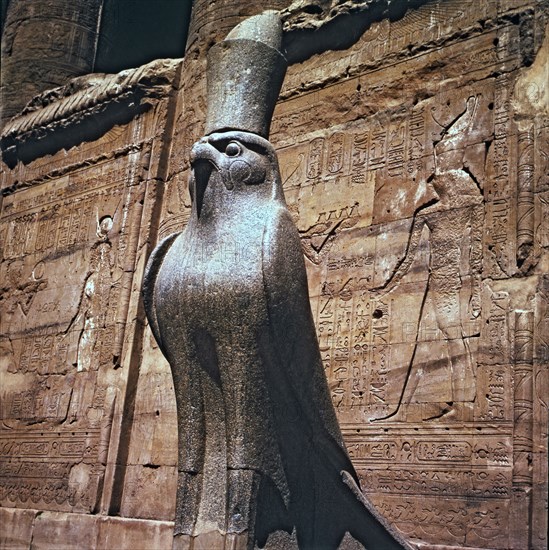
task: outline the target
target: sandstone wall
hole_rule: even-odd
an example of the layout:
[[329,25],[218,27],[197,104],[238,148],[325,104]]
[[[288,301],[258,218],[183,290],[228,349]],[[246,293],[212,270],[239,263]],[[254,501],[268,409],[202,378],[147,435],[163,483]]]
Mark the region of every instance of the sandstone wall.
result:
[[[178,61],[158,61],[140,69],[111,76],[85,78],[57,92],[49,105],[12,121],[4,131],[4,158],[25,157],[29,164],[18,163],[12,171],[3,165],[1,301],[2,426],[0,436],[2,514],[10,508],[80,513],[82,517],[38,513],[29,520],[30,531],[24,529],[16,510],[2,523],[7,547],[18,546],[8,525],[16,524],[23,542],[34,539],[33,546],[51,545],[57,549],[60,539],[73,548],[85,540],[95,548],[93,532],[98,532],[98,542],[114,524],[96,522],[119,513],[125,474],[144,327],[139,292],[144,263],[154,241],[159,183],[163,178],[162,162],[169,97]],[[170,421],[170,413],[163,410],[162,423]]]
[[[547,549],[547,410],[549,347],[549,208],[548,3],[523,0],[438,0],[391,7],[383,2],[272,2],[284,15],[290,66],[270,134],[278,151],[286,197],[301,233],[318,336],[332,395],[348,448],[367,495],[403,534],[422,548]],[[170,371],[145,323],[139,292],[144,264],[157,239],[181,228],[189,217],[190,201],[187,189],[189,148],[201,134],[205,115],[204,52],[242,18],[260,9],[251,5],[245,13],[237,2],[195,2],[185,61],[158,62],[118,75],[84,77],[44,97],[42,105],[9,122],[2,133],[0,306],[1,310],[0,546],[7,548],[102,548],[169,548],[176,487],[175,403]]]
[[2,81],[0,85],[0,126],[20,111],[34,96],[43,91],[66,82],[69,78],[90,72],[94,64],[102,6],[102,0],[12,0],[6,11],[6,19],[3,30],[1,47],[2,57]]

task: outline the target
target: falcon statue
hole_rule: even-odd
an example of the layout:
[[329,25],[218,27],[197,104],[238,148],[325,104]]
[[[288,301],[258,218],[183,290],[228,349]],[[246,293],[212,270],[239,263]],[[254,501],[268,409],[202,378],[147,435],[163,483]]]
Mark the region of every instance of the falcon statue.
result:
[[[210,100],[205,135],[192,149],[189,187],[192,200],[192,214],[184,231],[161,241],[149,260],[142,292],[151,329],[172,370],[178,408],[179,454],[175,535],[197,536],[213,531],[248,536],[248,548],[263,547],[272,532],[287,531],[299,548],[337,549],[346,532],[369,548],[384,549],[403,547],[364,499],[358,488],[358,480],[343,441],[326,382],[310,306],[304,258],[299,236],[284,200],[276,152],[266,138],[274,104],[265,108],[265,99],[253,103],[271,112],[259,116],[246,97],[247,106],[234,107],[236,85],[232,83],[233,94]],[[257,40],[263,24],[272,30],[273,20],[282,35],[276,11],[246,20],[229,35],[216,58],[235,79],[244,73],[230,65],[245,62],[240,46],[257,58],[259,48],[280,49]],[[282,82],[279,71],[275,100]],[[264,92],[273,95],[272,82]],[[269,40],[277,33],[268,29]]]

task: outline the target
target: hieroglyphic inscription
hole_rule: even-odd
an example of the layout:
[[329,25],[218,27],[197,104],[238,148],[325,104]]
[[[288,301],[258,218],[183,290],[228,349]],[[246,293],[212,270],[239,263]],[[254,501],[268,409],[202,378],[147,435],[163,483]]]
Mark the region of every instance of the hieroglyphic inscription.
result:
[[358,464],[378,467],[386,463],[416,465],[435,465],[441,468],[443,464],[469,464],[473,467],[489,466],[494,467],[511,467],[513,458],[510,436],[501,436],[490,434],[475,437],[471,440],[464,434],[456,434],[453,439],[444,438],[441,433],[438,437],[431,434],[413,435],[397,435],[390,437],[386,435],[376,437],[376,441],[366,441],[348,429],[344,433],[348,442],[349,456]]
[[[44,181],[60,173],[67,172],[74,174],[77,169],[99,159],[104,157],[105,151],[114,151],[124,148],[132,137],[131,126],[116,126],[96,141],[85,142],[73,149],[70,159],[71,165],[67,168],[67,157],[63,151],[50,156],[42,157],[37,159],[29,165],[18,163],[13,170],[5,174],[7,181],[23,181],[27,182]],[[124,163],[123,157],[119,157],[106,164],[96,165],[115,171],[121,168]],[[141,149],[142,144],[133,144],[132,148]],[[106,184],[108,180],[104,179],[99,186]]]
[[532,515],[531,528],[533,547],[542,548],[547,541],[548,523],[548,517],[543,505],[547,498],[548,484],[549,477],[548,472],[549,466],[547,460],[537,460],[538,456],[546,456],[548,451],[549,405],[548,407],[549,385],[549,278],[546,274],[540,279],[537,290],[534,320],[533,380],[532,427],[532,445],[534,452],[532,456],[532,488],[531,507]]
[[484,365],[478,367],[477,374],[477,385],[478,389],[477,394],[477,416],[480,421],[508,421],[512,419],[511,408],[512,399],[511,392],[511,373],[510,368],[506,365]]
[[[391,362],[391,351],[396,343],[414,344],[436,340],[449,342],[450,383],[455,386],[450,397],[440,396],[439,400],[463,401],[468,394],[459,384],[470,386],[474,359],[472,355],[476,343],[470,340],[479,330],[479,285],[481,261],[482,214],[476,211],[481,209],[482,198],[477,185],[463,167],[463,157],[447,158],[457,144],[467,143],[467,128],[476,124],[479,111],[480,94],[455,100],[454,112],[447,114],[450,139],[443,140],[435,158],[436,182],[440,195],[430,214],[427,208],[413,223],[413,236],[407,245],[404,241],[398,253],[410,256],[394,258],[385,241],[379,240],[379,253],[365,264],[365,255],[349,256],[335,252],[311,261],[327,266],[323,280],[318,281],[318,322],[320,339],[335,406],[348,420],[369,417],[380,418],[396,407],[400,392],[398,388],[406,367],[416,354],[413,347],[404,347],[398,362]],[[350,191],[366,182],[374,189],[374,211],[377,221],[414,213],[428,197],[424,181],[419,181],[418,174],[425,173],[426,149],[435,154],[425,142],[426,136],[425,106],[419,103],[409,114],[401,114],[391,119],[379,116],[358,127],[352,124],[344,134],[337,130],[311,140],[305,153],[301,145],[282,150],[282,156],[287,155],[293,170],[285,180],[288,191],[299,185],[299,207],[303,209],[305,200],[314,199],[314,185],[324,185],[337,173],[329,198],[336,205],[339,196],[347,196],[342,186],[344,180]],[[402,278],[414,263],[421,263],[420,243],[423,224],[430,230],[432,292],[429,306],[437,315],[421,317],[419,325],[413,318],[403,319],[391,334],[390,312],[395,295],[383,293],[370,297],[370,289],[388,284],[395,273]],[[453,307],[446,307],[449,296],[443,281],[448,279],[448,231],[456,225],[471,226],[468,242],[464,243],[461,236],[456,234],[452,268]],[[344,213],[355,209],[345,207],[326,215],[322,212],[312,224],[340,220]],[[339,226],[326,224],[317,231],[329,233],[322,245],[332,239]],[[459,257],[469,255],[471,274],[464,275]],[[468,300],[469,316],[460,315],[459,299]],[[409,182],[406,191],[393,187],[404,178]],[[400,372],[396,377],[390,373],[392,363]],[[347,240],[342,237],[337,248],[346,247]],[[428,352],[425,346],[417,355],[417,359]],[[298,159],[304,154],[307,161],[303,164]],[[367,224],[359,205],[358,214]],[[354,328],[365,324],[367,331]],[[417,383],[410,384],[411,396]],[[305,190],[306,185],[313,185],[313,191]],[[426,411],[427,418],[438,413]],[[467,377],[460,372],[461,362]]]
[[494,136],[492,144],[492,175],[487,193],[487,200],[486,207],[487,213],[488,245],[487,258],[494,257],[495,266],[499,271],[494,271],[494,275],[501,273],[510,273],[515,262],[514,253],[511,259],[510,248],[514,241],[514,237],[510,230],[512,217],[514,213],[512,209],[512,188],[514,173],[511,157],[514,153],[511,131],[510,94],[511,94],[509,77],[503,76],[497,79],[496,83],[493,112],[494,120]]
[[2,407],[1,412],[3,420],[13,419],[34,421],[57,420],[63,421],[66,418],[70,392],[43,391],[39,392],[29,390],[10,393],[5,393],[2,397]]
[[324,141],[322,138],[316,138],[311,141],[309,146],[309,150],[307,160],[307,178],[311,179],[315,179],[321,174],[322,170],[323,151]]
[[[92,511],[96,507],[106,463],[113,399],[102,382],[107,376],[113,386],[117,380],[108,373],[118,365],[131,289],[142,210],[140,183],[144,166],[137,150],[125,156],[68,173],[61,177],[17,191],[5,197],[0,225],[6,238],[2,252],[0,300],[2,333],[0,340],[2,378],[5,382],[2,392],[0,409],[4,429],[0,430],[0,496],[3,505],[20,507],[29,502],[37,509]],[[40,423],[40,431],[29,427]]]
[[515,548],[528,546],[532,502],[531,501],[532,476],[533,428],[533,390],[534,312],[526,310],[515,311],[515,339],[514,346],[515,363],[514,370],[514,426],[513,475],[512,479],[514,512],[512,520],[511,539]]
[[[364,227],[375,221],[389,220],[413,214],[414,209],[429,199],[420,174],[424,173],[422,156],[425,150],[425,111],[421,105],[395,120],[374,117],[359,127],[355,124],[345,125],[336,128],[322,136],[314,136],[309,140],[280,150],[283,182],[288,202],[299,210],[298,227],[304,231],[304,237],[315,235],[330,235],[357,224]],[[400,189],[396,194],[392,186],[397,184],[403,179],[410,181],[410,185]],[[354,219],[352,223],[340,224],[347,218]],[[375,209],[376,199],[384,207]],[[316,187],[322,187],[323,193],[315,192]],[[318,253],[320,247],[313,243]],[[344,186],[348,192],[342,192]]]
[[[361,258],[332,260],[328,262],[326,278],[322,281],[318,302],[317,316],[320,348],[331,390],[333,402],[342,422],[364,420],[375,412],[386,412],[389,381],[390,351],[390,328],[391,306],[390,301],[372,298],[367,290],[371,287],[371,270],[374,262],[366,256]],[[362,271],[362,277],[341,277],[342,274],[350,275],[354,271]]]
[[410,114],[409,119],[393,120],[389,124],[385,124],[378,120],[374,120],[370,132],[353,135],[352,163],[355,173],[354,178],[359,180],[364,176],[361,170],[372,171],[384,169],[386,176],[391,178],[403,176],[407,162],[410,171],[412,161],[418,158],[418,152],[423,150],[423,112]]
[[[90,222],[93,218],[93,207],[95,203],[95,197],[87,197],[83,199],[67,200],[62,204],[57,204],[50,208],[44,207],[40,213],[33,213],[20,216],[12,217],[8,225],[6,243],[4,254],[4,259],[11,259],[34,253],[57,253],[68,250],[76,244],[87,240]],[[58,213],[61,206],[69,207],[66,216],[60,217]]]
[[518,135],[518,173],[517,184],[518,188],[517,193],[517,262],[519,266],[524,262],[529,255],[534,243],[534,134],[534,129],[532,127]]
[[[463,541],[472,524],[461,521],[466,515],[462,511],[469,509],[472,504],[483,509],[508,509],[512,488],[513,443],[511,434],[495,433],[490,429],[479,431],[475,429],[474,435],[466,428],[447,425],[428,428],[424,425],[414,430],[407,429],[396,423],[389,423],[382,434],[372,435],[373,427],[356,424],[347,428],[344,433],[350,456],[356,467],[363,489],[377,506],[382,507],[396,498],[401,505],[406,498],[405,515],[395,514],[397,500],[393,505],[393,514],[389,514],[397,528],[410,535],[429,541],[435,535],[437,544]],[[443,499],[444,504],[438,518],[430,510],[430,498]],[[508,535],[506,525],[502,524],[498,534],[500,543]],[[443,516],[452,524],[448,532],[438,524]],[[407,523],[411,517],[415,518],[413,529]],[[494,536],[495,532],[482,534]]]
[[386,494],[398,494],[407,495],[412,494],[438,496],[450,495],[477,498],[487,498],[494,497],[498,498],[509,497],[510,493],[511,475],[509,469],[493,470],[462,468],[453,465],[448,469],[407,469],[403,466],[396,469],[370,469],[364,472],[359,472],[362,485],[368,488],[368,492]]
[[505,548],[507,543],[507,530],[508,506],[506,500],[473,500],[463,500],[446,497],[446,505],[441,507],[439,498],[422,496],[422,503],[419,508],[412,499],[400,496],[396,497],[385,496],[378,506],[379,510],[401,531],[409,536],[424,540],[431,539],[436,532],[437,544],[464,545],[483,548]]
[[[94,505],[92,493],[86,490],[89,483],[97,483],[102,471],[97,462],[100,433],[98,429],[89,428],[85,431],[78,430],[72,431],[65,430],[52,433],[47,433],[28,430],[24,433],[0,433],[0,501],[6,505],[19,507],[31,504],[32,506],[69,510],[73,509],[88,510]],[[84,478],[75,476],[79,461],[87,465],[82,471]]]
[[[457,66],[461,74],[478,71],[486,80],[459,88],[447,82],[429,98],[389,109],[383,99],[375,116],[367,111],[372,97],[386,85],[384,70],[292,98],[279,109],[280,116],[273,121],[273,134],[281,139],[280,157],[287,200],[297,214],[307,258],[311,259],[311,294],[323,360],[333,400],[352,459],[371,498],[387,504],[394,497],[408,496],[406,515],[415,519],[402,530],[432,543],[507,548],[509,533],[509,511],[513,493],[514,349],[512,344],[515,326],[511,292],[487,279],[511,276],[517,269],[515,245],[518,235],[526,235],[531,175],[538,169],[518,160],[517,153],[527,160],[533,150],[516,138],[512,105],[513,75],[509,75],[518,55],[516,28],[510,27],[472,39],[459,52],[451,46],[441,49],[448,74]],[[450,431],[458,425],[468,426],[465,432],[447,437],[421,433],[428,424]],[[523,178],[525,217],[518,223],[517,179]],[[336,225],[356,203],[354,226]],[[444,505],[426,504],[424,498],[444,496]],[[333,122],[326,122],[324,112],[333,101]],[[322,75],[314,70],[322,59],[315,59],[310,76],[321,81]],[[499,64],[507,68],[502,73],[483,71]],[[326,68],[331,75],[340,70],[336,61]],[[408,433],[389,436],[397,427]],[[292,90],[292,71],[285,90]],[[399,415],[391,415],[401,400]],[[500,436],[489,433],[497,425]],[[430,52],[421,61],[434,60]],[[364,197],[374,204],[370,211]],[[407,523],[394,520],[398,528]]]
[[[315,137],[309,141],[306,151],[306,163],[303,175],[306,180],[315,180],[321,176],[326,177],[337,175],[352,176],[353,183],[360,184],[365,182],[366,172],[375,172],[382,170],[383,177],[394,178],[402,177],[406,173],[411,174],[421,167],[420,161],[425,148],[425,115],[423,107],[411,111],[401,118],[388,121],[381,118],[372,118],[368,127],[363,125],[358,129],[353,126],[347,126],[324,137]],[[296,166],[292,159],[298,155],[291,149],[281,151],[283,157],[291,156],[286,164],[288,166]],[[292,180],[304,186],[305,182],[293,174]],[[300,153],[303,146],[296,146]]]
[[492,292],[490,288],[486,287],[484,293],[484,305],[483,310],[485,322],[482,325],[482,341],[480,363],[493,365],[496,364],[506,365],[510,363],[510,352],[508,319],[510,302],[508,293],[502,291]]
[[[369,67],[379,68],[380,62],[393,59],[392,54],[431,41],[437,41],[452,31],[458,20],[459,28],[463,30],[485,18],[496,16],[498,9],[497,1],[489,0],[474,3],[470,0],[464,2],[457,0],[444,0],[426,3],[399,20],[391,22],[386,19],[373,23],[357,43],[346,52],[336,57],[328,55],[318,56],[308,63],[308,81],[317,82],[329,77],[334,78],[343,73],[346,77],[350,69],[367,71]],[[485,47],[477,47],[474,54],[468,54],[468,69],[473,71],[477,67],[503,61],[503,55],[496,51],[505,49],[502,43],[495,48],[491,43]],[[302,66],[297,66],[294,72],[290,67],[284,86],[285,90],[300,89],[305,81]]]

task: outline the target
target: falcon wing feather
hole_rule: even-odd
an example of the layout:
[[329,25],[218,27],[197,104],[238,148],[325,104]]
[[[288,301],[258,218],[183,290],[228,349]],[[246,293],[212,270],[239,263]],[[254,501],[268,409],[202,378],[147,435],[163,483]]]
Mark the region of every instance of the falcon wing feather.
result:
[[[309,298],[304,258],[299,236],[289,211],[281,206],[274,215],[275,219],[266,227],[263,238],[263,277],[267,302],[271,348],[276,355],[274,368],[278,369],[278,394],[289,410],[294,409],[303,417],[302,421],[307,422],[306,431],[315,439],[318,446],[339,471],[345,470],[357,478],[343,442],[324,373]],[[286,392],[287,396],[280,395],[281,390]]]
[[148,321],[154,336],[161,350],[165,354],[164,348],[158,325],[155,300],[155,289],[157,276],[166,254],[176,238],[181,233],[174,233],[163,239],[152,252],[147,263],[145,270],[142,291],[143,300]]

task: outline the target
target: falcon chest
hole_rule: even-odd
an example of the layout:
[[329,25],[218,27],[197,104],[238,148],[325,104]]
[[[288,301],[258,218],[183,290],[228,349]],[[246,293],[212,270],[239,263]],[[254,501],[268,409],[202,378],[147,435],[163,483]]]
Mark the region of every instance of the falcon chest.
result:
[[[188,329],[203,328],[215,333],[217,328],[227,331],[227,324],[236,330],[240,327],[260,324],[266,321],[266,307],[263,278],[263,236],[265,228],[273,221],[268,208],[257,204],[246,204],[253,207],[244,209],[238,203],[222,206],[206,220],[191,219],[187,228],[174,242],[167,254],[159,274],[157,296],[162,301],[181,305],[176,313],[179,318],[178,325],[184,317],[183,325]],[[160,324],[173,325],[174,317],[159,319]]]

